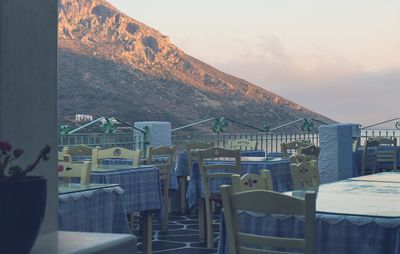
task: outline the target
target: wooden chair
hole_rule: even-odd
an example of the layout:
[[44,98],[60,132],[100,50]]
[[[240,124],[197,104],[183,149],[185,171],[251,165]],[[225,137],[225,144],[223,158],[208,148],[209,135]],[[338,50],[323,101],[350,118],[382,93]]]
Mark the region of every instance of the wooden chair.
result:
[[360,145],[360,138],[352,138],[352,146],[353,152],[355,152],[359,149]]
[[293,163],[299,163],[308,161],[313,160],[318,161],[320,151],[320,147],[318,147],[314,145],[310,145],[306,147],[300,147],[294,155],[293,154],[290,158],[293,156],[295,157],[295,161],[294,162],[292,158],[291,161]]
[[112,148],[100,150],[97,148],[92,149],[92,168],[95,169],[100,168],[100,163],[102,159],[125,159],[132,160],[132,162],[131,166],[134,167],[139,167],[141,163],[141,151],[139,150],[130,150],[125,148],[119,147],[114,147]]
[[[240,174],[241,170],[240,165],[240,150],[233,150],[216,147],[212,147],[207,149],[197,151],[197,159],[199,164],[199,168],[204,195],[204,203],[199,201],[199,223],[200,239],[204,240],[204,219],[205,221],[206,227],[207,248],[213,248],[213,231],[212,224],[213,218],[211,201],[221,203],[221,197],[219,193],[212,193],[210,190],[209,179],[231,179],[231,174]],[[219,159],[219,161],[211,164],[207,164],[206,161],[211,159]],[[227,163],[227,159],[232,162]],[[204,214],[204,209],[205,211],[205,217]]]
[[59,151],[57,152],[58,154],[58,161],[61,162],[72,162],[72,158],[71,155],[67,154],[63,151]]
[[63,170],[58,173],[59,177],[63,178],[64,185],[65,184],[69,184],[71,178],[80,178],[80,184],[82,185],[86,185],[90,183],[90,179],[91,163],[90,161],[86,161],[82,163],[78,163],[64,162],[63,161],[59,162],[59,167],[62,167]]
[[232,140],[228,140],[228,148],[230,149],[249,150],[256,150],[257,146],[257,142],[256,140],[242,139],[236,139]]
[[[188,162],[187,166],[189,170],[189,174],[191,178],[193,176],[192,171],[192,162],[194,158],[195,160],[195,153],[194,153],[196,150],[209,148],[214,146],[214,144],[213,143],[203,142],[194,141],[190,141],[185,143],[185,150],[187,157],[187,162]],[[187,176],[184,176],[180,177],[180,191],[181,209],[182,213],[186,213],[186,194]]]
[[377,170],[377,155],[379,146],[379,142],[377,140],[367,139],[366,139],[364,143],[361,162],[360,175],[361,176],[368,174],[375,173]]
[[318,188],[318,187],[320,183],[320,178],[319,171],[317,165],[317,161],[315,160],[311,160],[309,161],[305,161],[298,164],[294,163],[290,164],[292,180],[293,185],[293,189],[298,190],[310,188]]
[[[303,253],[310,254],[314,253],[315,229],[315,215],[316,207],[315,203],[316,195],[314,192],[306,192],[304,200],[279,193],[266,190],[253,190],[234,193],[232,186],[224,185],[221,188],[224,215],[228,245],[231,254],[248,254],[253,253],[276,254],[280,253],[285,254],[295,253],[288,251],[277,251],[283,248],[304,250]],[[248,211],[268,214],[291,215],[304,216],[304,238],[287,238],[276,236],[267,236],[240,232],[239,220],[238,211]]]
[[247,173],[242,176],[235,174],[231,176],[232,182],[233,193],[244,191],[257,189],[272,190],[273,190],[272,178],[270,170],[260,170],[260,174],[248,173]]
[[68,154],[72,156],[91,156],[92,154],[92,149],[94,148],[84,145],[76,145],[74,146],[66,146],[63,148],[63,152]]
[[390,139],[392,138],[382,137],[376,137],[371,139],[376,141],[380,144],[379,145],[377,152],[377,167],[379,171],[386,170],[396,170],[397,168],[397,140],[396,138]]
[[155,165],[158,167],[159,171],[162,190],[163,208],[163,218],[162,222],[161,231],[164,232],[167,230],[168,223],[169,207],[169,188],[170,176],[172,168],[174,164],[174,160],[175,146],[163,146],[155,147],[149,146],[148,148],[146,162],[147,165]]
[[307,147],[311,145],[311,143],[306,141],[290,141],[292,142],[282,143],[281,142],[281,147],[282,157],[285,158],[289,158],[292,154],[297,152],[298,149],[303,147]]

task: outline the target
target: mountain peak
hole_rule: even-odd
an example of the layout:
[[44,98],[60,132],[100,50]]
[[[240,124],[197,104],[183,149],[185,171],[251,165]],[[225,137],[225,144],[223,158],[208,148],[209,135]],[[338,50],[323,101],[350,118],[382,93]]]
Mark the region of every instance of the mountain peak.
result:
[[[114,115],[130,121],[149,120],[163,120],[170,121],[176,126],[211,117],[225,116],[247,122],[259,126],[267,121],[272,124],[276,124],[304,117],[311,117],[326,121],[330,120],[308,110],[273,93],[267,91],[246,81],[224,73],[186,54],[171,43],[168,37],[138,21],[127,16],[105,1],[101,0],[59,0],[59,53],[60,59],[59,88],[60,102],[59,110],[61,119],[70,114],[83,113],[98,115]],[[67,96],[68,92],[77,95],[73,100]],[[89,100],[84,96],[90,96]]]

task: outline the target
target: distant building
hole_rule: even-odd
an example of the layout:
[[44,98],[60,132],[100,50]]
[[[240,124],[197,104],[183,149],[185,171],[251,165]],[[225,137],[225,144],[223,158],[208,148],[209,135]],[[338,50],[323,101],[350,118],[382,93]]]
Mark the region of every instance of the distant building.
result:
[[93,121],[93,117],[92,115],[80,114],[75,114],[75,121],[78,122],[84,122]]

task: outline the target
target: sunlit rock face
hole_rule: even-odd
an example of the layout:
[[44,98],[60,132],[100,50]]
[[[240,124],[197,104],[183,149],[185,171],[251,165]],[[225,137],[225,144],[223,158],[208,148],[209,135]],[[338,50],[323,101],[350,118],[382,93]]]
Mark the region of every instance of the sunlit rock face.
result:
[[69,117],[77,113],[91,114],[96,116],[117,116],[128,121],[154,120],[171,122],[174,127],[211,117],[230,117],[259,127],[267,122],[273,126],[288,121],[304,117],[313,117],[325,121],[331,121],[275,94],[267,91],[246,81],[224,73],[188,55],[172,44],[167,36],[127,16],[105,1],[101,0],[59,0],[59,31],[58,35],[59,55],[58,93],[59,97],[59,122],[68,121]]

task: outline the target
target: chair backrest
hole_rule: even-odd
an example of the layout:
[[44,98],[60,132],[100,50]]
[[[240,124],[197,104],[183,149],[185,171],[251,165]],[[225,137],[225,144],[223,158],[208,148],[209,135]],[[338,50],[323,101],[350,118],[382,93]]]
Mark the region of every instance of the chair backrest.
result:
[[232,140],[228,140],[228,149],[232,149],[247,150],[256,150],[257,148],[257,142],[256,140],[242,139],[230,139]]
[[231,177],[232,181],[232,185],[233,191],[234,193],[242,191],[258,189],[271,190],[273,190],[272,178],[270,170],[260,170],[260,174],[248,173],[247,173],[242,176],[241,176],[237,174],[233,174]]
[[160,180],[162,182],[163,194],[163,198],[168,198],[169,194],[169,181],[172,168],[174,164],[174,160],[175,146],[174,145],[170,146],[161,146],[155,147],[149,146],[147,152],[146,165],[155,165],[159,168]]
[[92,154],[92,149],[94,148],[84,145],[77,145],[73,146],[65,146],[62,151],[72,156],[91,156]]
[[71,155],[67,154],[63,149],[63,151],[59,151],[57,152],[58,154],[58,161],[69,162],[73,161],[72,160],[72,159]]
[[203,142],[194,141],[190,141],[185,144],[185,149],[187,156],[188,167],[190,174],[191,177],[192,175],[192,162],[196,157],[195,153],[194,153],[196,150],[205,149],[215,146],[214,145],[213,143]]
[[102,159],[123,159],[132,160],[132,167],[139,167],[141,163],[141,150],[132,150],[120,147],[114,147],[110,148],[101,150],[97,148],[92,149],[92,169],[96,169],[100,167],[100,163]]
[[290,164],[293,187],[293,188],[299,190],[299,189],[316,188],[319,186],[320,182],[320,178],[319,171],[317,165],[317,161],[315,160],[311,160],[309,161],[305,161],[298,164],[294,163]]
[[366,139],[364,143],[361,163],[360,174],[361,176],[366,174],[375,173],[377,170],[377,155],[379,146],[379,142],[377,140],[367,139]]
[[356,152],[360,146],[360,138],[352,138],[352,146],[353,152]]
[[290,142],[283,142],[281,143],[281,147],[282,157],[287,158],[289,158],[293,153],[297,152],[298,149],[303,147],[307,147],[311,145],[311,143],[306,141],[292,141]]
[[85,161],[82,163],[77,163],[59,161],[59,171],[58,173],[59,177],[63,178],[64,183],[69,183],[71,178],[80,178],[80,184],[85,185],[85,184],[89,184],[90,180],[91,162],[89,161]]
[[[268,190],[253,190],[234,193],[232,187],[224,184],[221,189],[222,200],[223,204],[227,238],[231,254],[254,253],[284,253],[289,254],[291,249],[305,250],[303,253],[310,254],[314,253],[315,225],[315,213],[316,207],[315,203],[316,195],[314,192],[306,192],[304,200]],[[288,238],[276,236],[268,236],[252,234],[247,231],[243,234],[240,230],[240,216],[237,214],[243,211],[248,211],[260,213],[304,216],[305,220],[304,225],[304,239],[300,238]],[[284,252],[277,251],[277,249],[281,250],[283,248],[289,248]],[[276,249],[269,251],[272,248]]]
[[[372,138],[372,140],[378,141],[379,145],[377,152],[377,159],[378,167],[382,167],[385,169],[391,169],[396,170],[397,168],[397,138],[379,137],[374,137],[376,138]],[[383,165],[383,164],[387,164],[388,165]]]
[[[201,179],[201,183],[203,187],[204,192],[204,196],[206,201],[210,199],[211,195],[209,184],[209,180],[219,178],[231,179],[232,174],[241,174],[241,165],[240,150],[235,150],[227,149],[219,147],[212,147],[207,149],[197,151],[196,156],[199,164],[199,168]],[[206,161],[211,159],[215,160],[212,164],[206,163]]]

